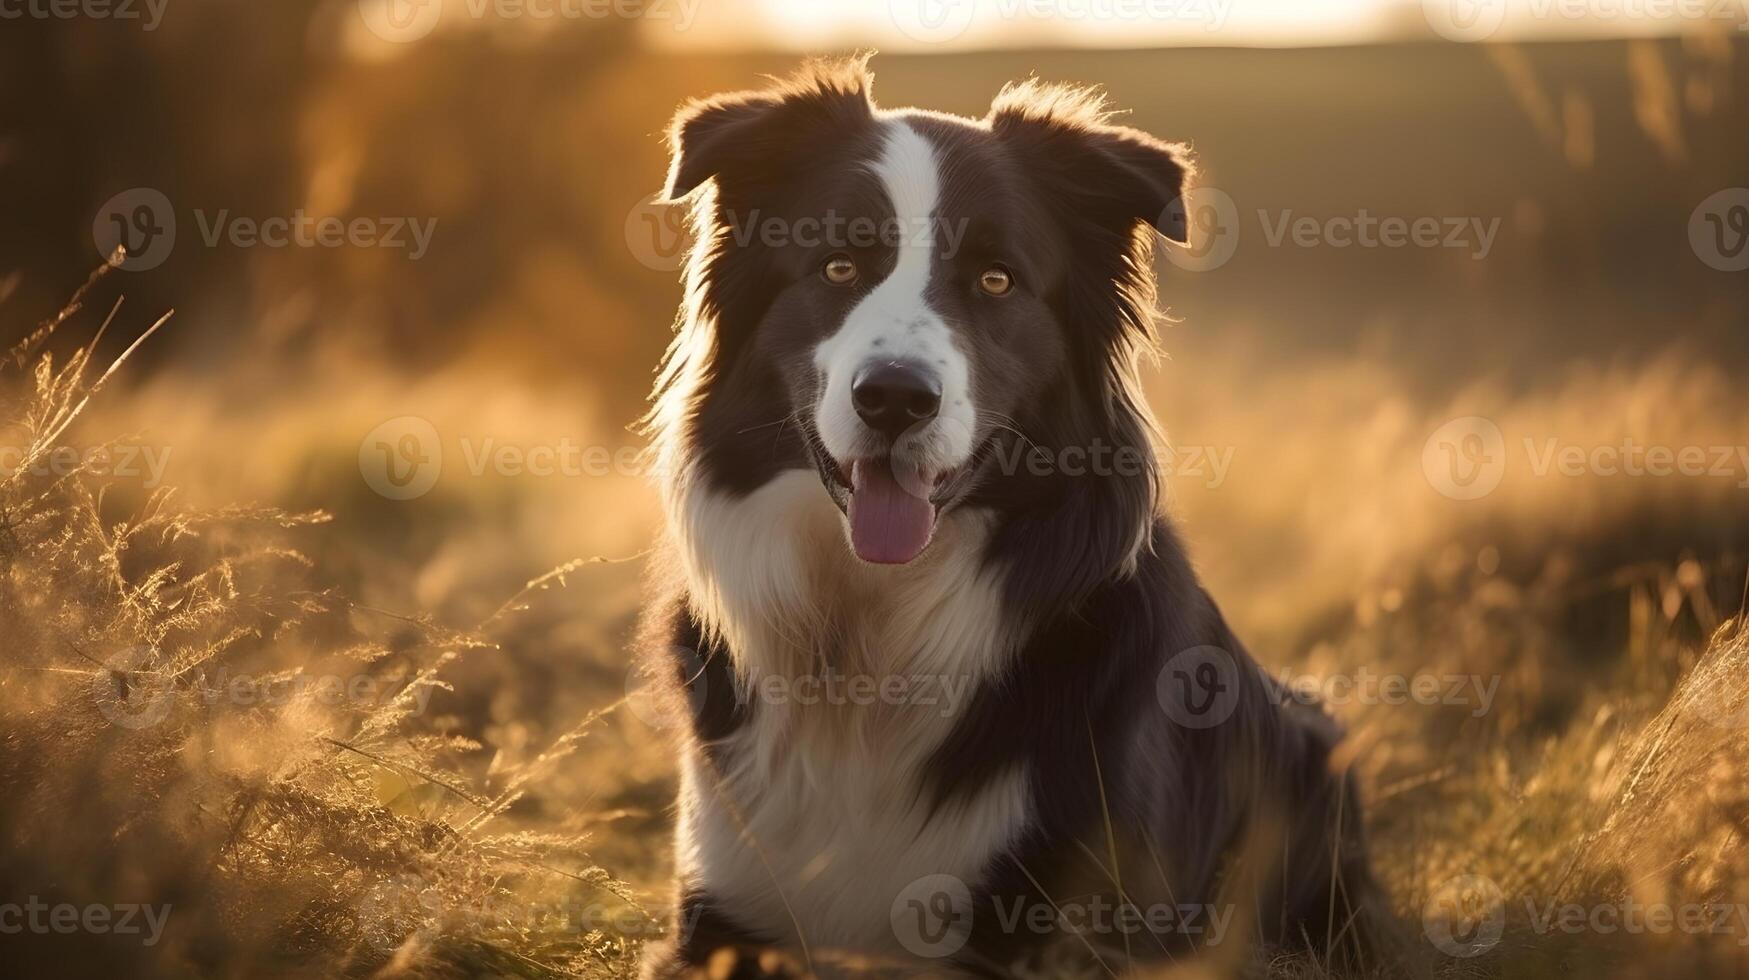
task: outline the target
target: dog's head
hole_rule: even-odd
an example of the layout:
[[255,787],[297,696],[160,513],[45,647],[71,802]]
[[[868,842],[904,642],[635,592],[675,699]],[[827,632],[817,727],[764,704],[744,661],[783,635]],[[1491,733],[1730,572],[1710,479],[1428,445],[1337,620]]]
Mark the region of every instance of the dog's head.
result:
[[689,329],[708,331],[709,367],[689,405],[689,452],[702,459],[710,478],[732,492],[752,490],[784,469],[812,466],[845,516],[853,551],[869,563],[906,563],[924,551],[943,515],[1019,475],[998,450],[1012,440],[1098,439],[1118,413],[1134,411],[1128,365],[1153,315],[1147,229],[1183,240],[1182,194],[1187,168],[1181,148],[1107,122],[1099,97],[1083,90],[1028,83],[1005,88],[982,120],[875,108],[864,63],[817,63],[773,89],[722,96],[683,108],[672,126],[668,199],[688,198],[707,185],[715,190],[698,201]]

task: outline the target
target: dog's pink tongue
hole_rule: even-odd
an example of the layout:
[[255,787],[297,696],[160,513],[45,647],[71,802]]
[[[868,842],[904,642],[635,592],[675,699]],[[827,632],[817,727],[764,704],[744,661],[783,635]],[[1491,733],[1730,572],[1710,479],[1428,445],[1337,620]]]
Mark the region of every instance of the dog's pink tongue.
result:
[[886,460],[859,461],[853,465],[852,478],[853,491],[848,507],[853,547],[859,557],[871,563],[904,564],[916,558],[929,542],[935,522],[935,508],[929,501],[907,492],[894,477]]

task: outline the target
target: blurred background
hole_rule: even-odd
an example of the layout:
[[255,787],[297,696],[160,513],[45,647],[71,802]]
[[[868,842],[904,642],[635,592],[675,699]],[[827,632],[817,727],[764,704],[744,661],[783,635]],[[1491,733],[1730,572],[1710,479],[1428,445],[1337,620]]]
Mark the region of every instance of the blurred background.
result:
[[[873,48],[876,99],[979,117],[1003,83],[1030,76],[1103,85],[1125,124],[1192,145],[1202,166],[1190,248],[1161,251],[1162,298],[1173,318],[1147,391],[1173,443],[1172,505],[1211,588],[1261,661],[1300,676],[1378,664],[1506,677],[1490,713],[1339,705],[1359,736],[1381,852],[1402,908],[1415,911],[1427,880],[1513,838],[1506,800],[1521,806],[1554,744],[1597,771],[1693,669],[1711,631],[1741,606],[1749,530],[1749,92],[1749,12],[1742,3],[1324,0],[618,0],[133,0],[132,5],[17,1],[0,17],[0,342],[9,347],[51,316],[118,243],[131,258],[92,290],[87,317],[126,297],[99,355],[112,357],[169,308],[176,315],[90,408],[79,429],[154,449],[163,469],[109,480],[123,503],[167,485],[190,507],[252,503],[333,516],[295,534],[319,581],[366,604],[458,626],[482,622],[529,580],[573,558],[605,557],[532,607],[498,649],[460,663],[427,720],[484,746],[456,765],[487,780],[628,692],[628,644],[658,513],[631,433],[675,319],[682,222],[652,201],[667,167],[661,133],[681,102],[785,74],[805,55]],[[653,897],[662,889],[670,773],[658,726],[621,711],[519,816],[591,829],[593,859]],[[1705,460],[1689,472],[1648,472],[1652,448]],[[1388,222],[1436,230],[1407,242]],[[1417,822],[1432,809],[1450,823],[1431,832]]]

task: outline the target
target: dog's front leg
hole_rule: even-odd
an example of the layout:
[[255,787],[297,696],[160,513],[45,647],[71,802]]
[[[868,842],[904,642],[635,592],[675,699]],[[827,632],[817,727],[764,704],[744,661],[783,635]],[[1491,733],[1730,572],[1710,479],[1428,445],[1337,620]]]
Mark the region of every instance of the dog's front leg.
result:
[[708,896],[695,892],[684,895],[678,904],[676,935],[645,947],[641,971],[642,980],[699,980],[757,980],[807,977],[807,973],[795,959],[776,946],[740,928],[718,912]]

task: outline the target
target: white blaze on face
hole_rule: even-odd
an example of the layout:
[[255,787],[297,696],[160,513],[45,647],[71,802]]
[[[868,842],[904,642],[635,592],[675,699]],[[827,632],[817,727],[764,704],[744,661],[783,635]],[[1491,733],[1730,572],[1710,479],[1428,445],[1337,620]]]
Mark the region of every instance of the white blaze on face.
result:
[[890,274],[856,305],[840,330],[817,347],[813,360],[827,382],[817,412],[817,426],[825,448],[841,464],[886,452],[883,440],[860,420],[852,400],[852,381],[866,366],[890,362],[912,363],[934,375],[942,384],[939,416],[906,432],[893,447],[896,467],[914,468],[927,478],[965,462],[972,452],[975,417],[967,358],[956,344],[951,329],[927,303],[926,295],[939,244],[958,238],[939,234],[935,214],[940,188],[939,170],[932,144],[903,119],[888,118],[883,153],[872,169],[881,181],[895,214],[898,243],[896,263]]

